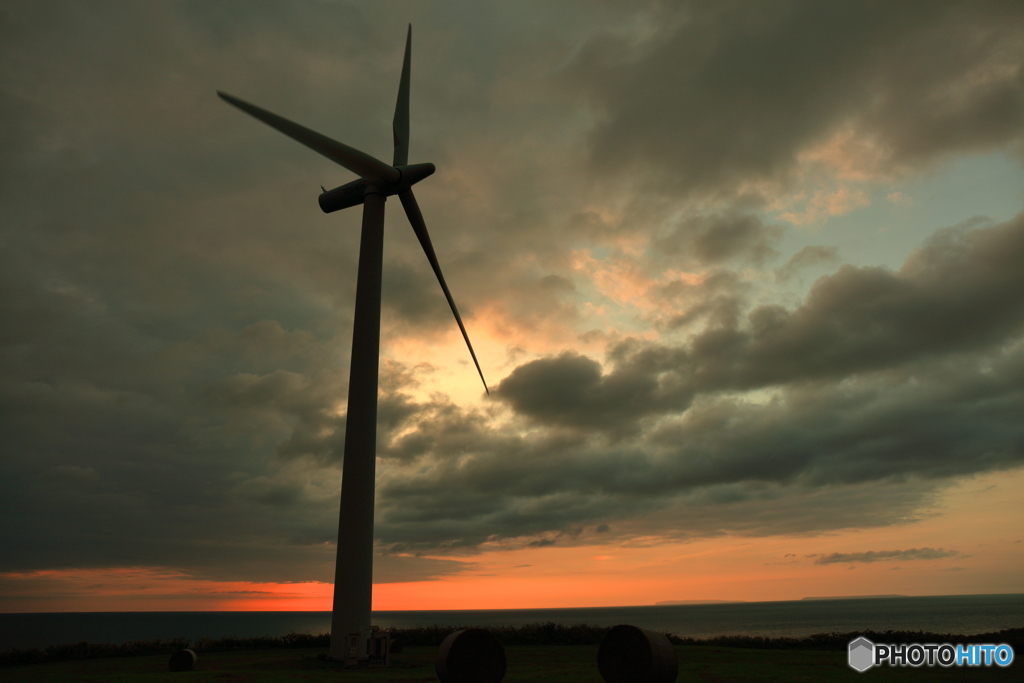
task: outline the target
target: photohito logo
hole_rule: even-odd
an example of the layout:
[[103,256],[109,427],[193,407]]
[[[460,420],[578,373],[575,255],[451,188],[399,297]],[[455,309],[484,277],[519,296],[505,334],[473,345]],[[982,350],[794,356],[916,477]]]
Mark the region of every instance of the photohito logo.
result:
[[859,672],[863,672],[872,666],[874,662],[874,644],[862,636],[849,643],[848,662],[850,666]]
[[863,672],[874,666],[885,664],[892,666],[908,666],[917,667],[922,665],[947,667],[954,666],[1008,666],[1013,662],[1014,654],[1012,647],[1006,644],[916,644],[876,644],[864,637],[859,637],[848,644],[848,660],[849,666],[859,672]]

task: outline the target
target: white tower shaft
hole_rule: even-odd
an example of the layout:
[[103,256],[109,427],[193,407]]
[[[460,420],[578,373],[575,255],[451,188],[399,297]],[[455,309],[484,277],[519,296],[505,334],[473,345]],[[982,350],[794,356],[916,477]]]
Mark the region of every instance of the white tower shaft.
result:
[[330,653],[331,659],[344,659],[349,656],[346,645],[350,633],[359,632],[357,659],[365,659],[367,655],[366,637],[371,623],[377,403],[383,239],[385,196],[369,187],[364,199],[350,372],[333,607]]

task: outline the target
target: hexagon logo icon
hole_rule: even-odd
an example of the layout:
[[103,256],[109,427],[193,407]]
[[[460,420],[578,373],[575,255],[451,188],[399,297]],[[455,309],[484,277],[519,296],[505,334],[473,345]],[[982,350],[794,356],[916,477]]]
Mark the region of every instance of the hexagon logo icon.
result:
[[859,672],[863,672],[870,668],[873,664],[874,656],[874,644],[862,636],[849,643],[848,654],[848,660],[849,666]]

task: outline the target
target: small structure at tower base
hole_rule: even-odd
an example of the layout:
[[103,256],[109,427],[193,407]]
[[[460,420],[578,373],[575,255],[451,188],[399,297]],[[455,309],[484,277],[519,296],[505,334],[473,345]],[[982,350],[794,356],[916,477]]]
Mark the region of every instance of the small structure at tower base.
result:
[[[350,667],[363,666],[389,666],[392,639],[390,633],[372,625],[362,633],[358,631],[353,631],[346,634],[345,641],[346,656],[344,660],[345,665]],[[359,653],[359,641],[366,642],[366,652]]]

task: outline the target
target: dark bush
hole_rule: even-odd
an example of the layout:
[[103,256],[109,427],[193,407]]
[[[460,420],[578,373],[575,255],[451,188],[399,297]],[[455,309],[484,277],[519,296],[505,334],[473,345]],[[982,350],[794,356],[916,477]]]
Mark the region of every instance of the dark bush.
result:
[[877,643],[1007,643],[1017,650],[1024,645],[1024,628],[1015,628],[994,632],[967,636],[952,634],[938,634],[920,631],[894,631],[890,630],[883,632],[867,631],[863,632],[816,634],[801,638],[783,637],[774,638],[755,636],[721,636],[704,639],[682,638],[675,636],[668,637],[673,644],[692,646],[714,646],[738,648],[845,651],[852,640],[862,636]]

